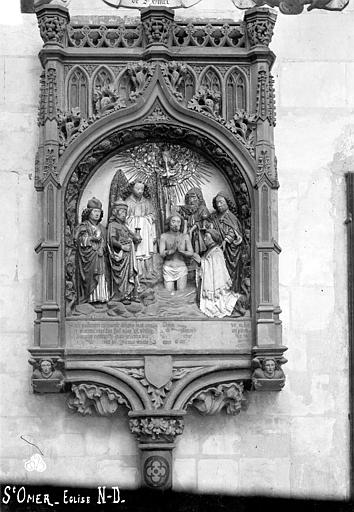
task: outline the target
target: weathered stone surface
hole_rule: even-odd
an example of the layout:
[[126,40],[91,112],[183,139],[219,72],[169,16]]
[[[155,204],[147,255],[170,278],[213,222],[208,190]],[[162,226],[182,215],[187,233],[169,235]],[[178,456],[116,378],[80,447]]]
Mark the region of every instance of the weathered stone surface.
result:
[[266,458],[246,458],[240,460],[240,477],[239,492],[247,494],[258,493],[267,495],[286,496],[290,494],[290,460],[285,458],[279,458],[277,451],[273,450],[274,458],[270,457]]
[[209,458],[211,459],[203,459],[198,462],[198,491],[205,493],[212,493],[216,492],[230,494],[237,492],[239,485],[239,464],[234,460]]
[[196,467],[196,460],[192,459],[175,459],[173,466],[173,476],[174,488],[177,492],[180,491],[193,491],[196,487],[197,474]]

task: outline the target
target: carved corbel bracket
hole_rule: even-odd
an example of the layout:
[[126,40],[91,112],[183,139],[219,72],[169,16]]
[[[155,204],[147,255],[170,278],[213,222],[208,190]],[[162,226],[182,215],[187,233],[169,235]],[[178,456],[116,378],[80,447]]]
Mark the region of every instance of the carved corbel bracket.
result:
[[43,356],[29,359],[29,363],[33,366],[33,371],[31,379],[33,390],[36,393],[56,393],[64,391],[65,377],[63,372],[64,370],[64,360],[58,357],[47,357]]
[[285,386],[285,375],[281,367],[288,360],[282,356],[269,354],[268,355],[263,351],[263,355],[259,355],[252,360],[252,365],[254,369],[252,376],[252,389],[256,391],[279,391]]

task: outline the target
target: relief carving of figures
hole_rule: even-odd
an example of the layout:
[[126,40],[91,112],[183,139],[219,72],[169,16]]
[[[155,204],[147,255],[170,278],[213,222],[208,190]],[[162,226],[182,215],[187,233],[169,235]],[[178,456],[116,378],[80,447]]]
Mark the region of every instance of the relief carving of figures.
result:
[[133,301],[140,302],[138,295],[138,271],[136,253],[136,247],[141,243],[142,239],[138,231],[135,233],[128,228],[127,221],[128,204],[122,201],[116,201],[113,205],[112,214],[109,220],[108,227],[108,247],[109,259],[111,270],[111,301],[123,302],[123,304],[129,304]]
[[[101,225],[102,203],[92,197],[87,206],[95,206],[95,214],[86,208],[80,225],[75,227],[76,212],[75,207],[78,196],[77,183],[69,184],[66,208],[66,299],[69,314],[124,316],[169,317],[182,315],[194,318],[220,318],[244,315],[249,311],[250,267],[250,213],[246,184],[234,178],[237,188],[237,205],[233,204],[225,191],[212,198],[215,188],[223,185],[227,191],[229,185],[204,157],[184,146],[165,143],[144,143],[122,151],[114,156],[104,165],[111,178],[97,178],[91,190],[104,199],[109,214]],[[70,240],[74,231],[74,248]],[[106,185],[110,179],[111,185],[108,191]],[[104,232],[107,222],[107,240]]]
[[106,238],[105,229],[100,222],[103,216],[102,204],[97,198],[93,198],[87,202],[87,207],[82,213],[82,222],[77,228],[75,234],[75,238],[77,250],[78,274],[78,295],[79,303],[88,303],[95,304],[108,302],[107,270],[106,261]]
[[160,254],[164,260],[163,269],[163,275],[164,285],[167,290],[174,294],[175,286],[177,290],[185,290],[187,283],[188,269],[185,260],[193,256],[193,250],[189,235],[187,234],[181,233],[182,219],[179,215],[175,214],[168,219],[169,227],[169,231],[163,234],[162,235],[160,241]]
[[164,63],[160,64],[163,76],[164,76],[168,83],[172,92],[178,101],[182,101],[184,98],[180,88],[188,73],[188,69],[186,65],[180,62],[172,61],[174,62]]

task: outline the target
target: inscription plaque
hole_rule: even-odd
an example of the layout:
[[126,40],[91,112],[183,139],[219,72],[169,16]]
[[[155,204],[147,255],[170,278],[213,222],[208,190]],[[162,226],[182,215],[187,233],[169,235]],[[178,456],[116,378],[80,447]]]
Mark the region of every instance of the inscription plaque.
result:
[[144,352],[165,349],[175,351],[195,350],[220,351],[240,349],[251,347],[251,319],[242,319],[237,321],[218,322],[212,321],[139,321],[85,320],[67,320],[66,325],[67,348],[110,348],[135,349],[139,348]]

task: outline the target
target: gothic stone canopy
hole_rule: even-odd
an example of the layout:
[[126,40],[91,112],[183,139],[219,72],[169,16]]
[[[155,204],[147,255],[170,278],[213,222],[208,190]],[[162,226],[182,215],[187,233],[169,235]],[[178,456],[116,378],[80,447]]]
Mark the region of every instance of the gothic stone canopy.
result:
[[239,414],[249,393],[280,390],[284,386],[283,355],[278,287],[277,199],[278,181],[273,132],[276,121],[272,65],[275,57],[269,48],[276,16],[266,8],[253,9],[239,22],[176,22],[172,9],[142,9],[139,22],[126,25],[117,17],[90,23],[87,18],[71,18],[63,5],[39,5],[37,15],[43,46],[40,55],[42,66],[38,122],[40,139],[37,155],[35,185],[41,200],[43,217],[42,236],[36,247],[42,262],[42,295],[36,311],[35,338],[31,353],[33,391],[37,393],[68,392],[67,406],[80,413],[113,416],[127,408],[132,432],[137,438],[141,451],[142,482],[150,487],[165,488],[171,486],[172,450],[176,439],[183,434],[184,415],[193,407],[203,415],[220,413]]

